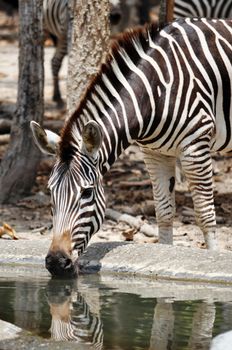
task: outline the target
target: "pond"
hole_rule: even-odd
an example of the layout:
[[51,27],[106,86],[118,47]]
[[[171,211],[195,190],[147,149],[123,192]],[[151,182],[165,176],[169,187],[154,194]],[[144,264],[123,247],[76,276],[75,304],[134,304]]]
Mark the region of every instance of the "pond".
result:
[[[41,279],[5,278],[0,278],[0,319],[12,323],[29,332],[30,341],[28,345],[24,337],[24,349],[32,349],[31,341],[33,337],[44,340],[43,349],[54,349],[53,344],[57,342],[61,344],[60,349],[68,349],[71,344],[73,349],[82,349],[81,344],[87,349],[124,350],[157,350],[214,349],[210,341],[220,334],[228,336],[231,340],[226,340],[222,348],[214,348],[223,350],[232,349],[232,339],[231,335],[232,325],[232,294],[230,286],[226,290],[226,294],[221,293],[221,287],[213,288],[206,285],[199,286],[161,282],[153,282],[152,287],[150,281],[139,281],[125,277],[121,278],[103,277],[96,275],[81,276],[78,280]],[[12,341],[2,346],[0,340],[0,349],[12,349]],[[18,340],[13,340],[17,344]]]

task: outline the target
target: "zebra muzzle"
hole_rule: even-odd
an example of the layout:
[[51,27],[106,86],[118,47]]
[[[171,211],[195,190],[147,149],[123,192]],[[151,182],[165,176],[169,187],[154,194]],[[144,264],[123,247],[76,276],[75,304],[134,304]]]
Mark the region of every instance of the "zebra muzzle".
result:
[[49,252],[46,257],[45,261],[45,265],[47,269],[51,274],[52,276],[69,278],[73,278],[77,277],[77,270],[71,258],[63,251],[58,251],[54,252]]

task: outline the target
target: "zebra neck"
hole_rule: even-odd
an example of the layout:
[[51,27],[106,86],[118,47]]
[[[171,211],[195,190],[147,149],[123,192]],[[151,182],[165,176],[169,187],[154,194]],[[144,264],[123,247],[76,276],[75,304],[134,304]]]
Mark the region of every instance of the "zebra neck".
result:
[[[116,83],[112,78],[111,81],[107,75],[103,73],[101,77],[101,83],[95,85],[93,90],[86,101],[82,108],[80,116],[76,120],[76,124],[75,133],[81,137],[81,131],[87,122],[93,120],[97,122],[101,128],[103,136],[103,140],[101,148],[99,152],[99,169],[102,174],[108,171],[123,151],[131,144],[137,140],[142,138],[144,134],[144,127],[147,127],[148,122],[142,117],[142,113],[147,114],[147,111],[151,116],[149,95],[142,89],[136,97],[136,92],[136,79],[130,83],[126,81],[131,77],[122,77],[120,68],[115,61],[111,66],[115,70],[114,74],[118,78]],[[143,99],[143,105],[146,106],[146,110],[139,107],[139,99]],[[124,83],[124,88],[121,87]]]
[[103,141],[102,146],[99,152],[99,169],[102,175],[104,175],[111,167],[115,162],[120,155],[130,144],[128,140],[125,136],[125,134],[124,130],[117,130],[111,129],[111,132],[106,134],[104,130],[104,137]]
[[[157,99],[160,100],[160,94],[159,85],[164,86],[164,81],[160,85],[160,80],[165,80],[166,73],[163,74],[153,56],[154,50],[154,44],[153,40],[159,32],[153,27],[149,30],[145,27],[124,35],[112,49],[108,58],[95,78],[88,87],[77,109],[72,116],[67,124],[63,133],[60,151],[61,160],[65,161],[72,157],[73,151],[73,146],[78,146],[83,128],[88,121],[93,120],[97,122],[102,129],[103,137],[103,142],[100,152],[99,162],[100,171],[104,174],[111,166],[122,152],[133,142],[149,138],[154,126]],[[151,81],[148,80],[152,77]]]

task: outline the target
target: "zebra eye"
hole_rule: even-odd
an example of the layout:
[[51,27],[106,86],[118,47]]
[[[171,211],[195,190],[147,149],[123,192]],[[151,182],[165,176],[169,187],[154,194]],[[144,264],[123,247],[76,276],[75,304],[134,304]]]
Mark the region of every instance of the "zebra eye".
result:
[[85,199],[89,198],[92,194],[93,190],[93,187],[88,187],[90,188],[84,188],[82,191],[81,197],[84,199]]

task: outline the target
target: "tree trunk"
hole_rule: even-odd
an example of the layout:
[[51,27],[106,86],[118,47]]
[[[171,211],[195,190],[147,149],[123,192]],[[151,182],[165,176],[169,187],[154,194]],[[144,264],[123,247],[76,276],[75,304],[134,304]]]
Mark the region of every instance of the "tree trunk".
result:
[[174,0],[161,0],[160,2],[160,6],[159,21],[160,27],[162,27],[166,24],[172,21],[173,19],[173,14]]
[[29,193],[35,181],[37,167],[40,157],[40,153],[34,144],[29,124],[32,119],[41,123],[43,118],[43,85],[44,81],[43,60],[43,32],[42,9],[43,0],[19,0],[19,16],[20,20],[19,37],[19,72],[18,87],[17,106],[12,125],[10,144],[8,149],[0,165],[0,203],[14,202],[23,196]]
[[72,47],[69,57],[68,80],[67,91],[68,89],[67,100],[68,112],[69,116],[74,112],[86,88],[93,77],[96,74],[103,59],[104,54],[108,49],[110,33],[109,20],[109,0],[103,0],[99,1],[93,0],[73,0],[73,17],[72,40]]

